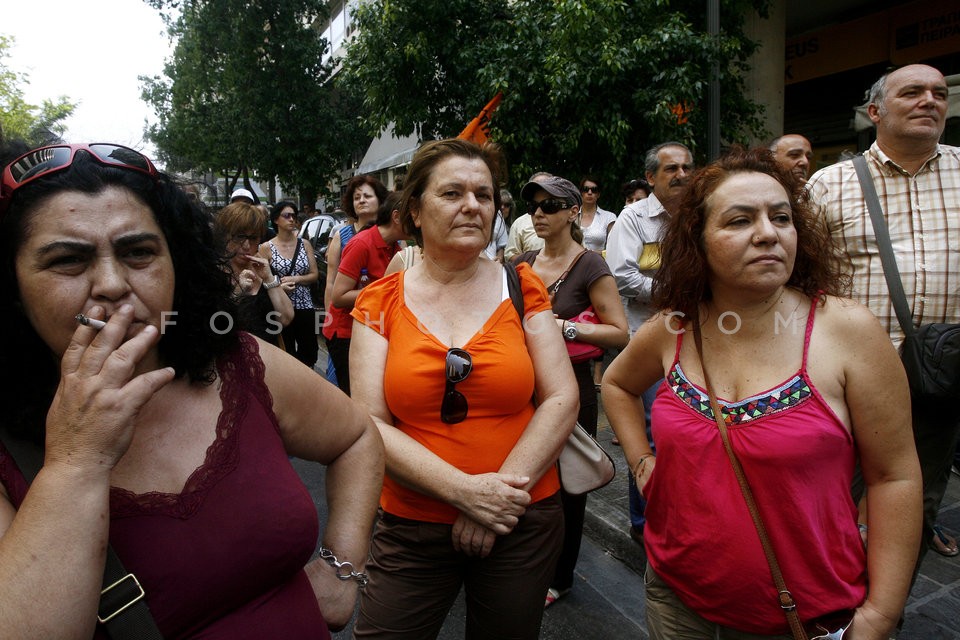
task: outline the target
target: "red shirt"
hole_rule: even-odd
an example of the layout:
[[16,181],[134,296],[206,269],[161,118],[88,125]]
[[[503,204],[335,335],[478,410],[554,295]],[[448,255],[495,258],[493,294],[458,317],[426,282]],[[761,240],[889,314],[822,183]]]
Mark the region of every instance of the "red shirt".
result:
[[360,232],[347,244],[342,253],[338,271],[355,280],[359,280],[361,268],[366,268],[371,282],[382,277],[391,259],[400,250],[398,243],[387,244],[380,233],[378,227],[374,226]]
[[[359,282],[361,269],[366,268],[371,282],[381,279],[390,261],[400,248],[397,243],[387,244],[380,233],[378,227],[373,226],[356,234],[342,250],[338,272]],[[329,311],[332,319],[328,327],[324,327],[324,335],[328,337],[350,338],[352,334],[352,318],[348,310],[333,305]]]

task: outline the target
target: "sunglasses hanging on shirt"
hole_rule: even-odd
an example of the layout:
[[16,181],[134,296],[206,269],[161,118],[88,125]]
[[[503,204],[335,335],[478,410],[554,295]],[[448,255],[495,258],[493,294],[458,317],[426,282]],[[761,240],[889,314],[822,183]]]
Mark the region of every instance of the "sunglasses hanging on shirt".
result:
[[468,352],[459,348],[450,348],[446,354],[445,363],[446,384],[440,412],[441,416],[441,421],[447,424],[456,424],[466,419],[468,409],[466,397],[454,387],[465,380],[472,371],[472,358]]

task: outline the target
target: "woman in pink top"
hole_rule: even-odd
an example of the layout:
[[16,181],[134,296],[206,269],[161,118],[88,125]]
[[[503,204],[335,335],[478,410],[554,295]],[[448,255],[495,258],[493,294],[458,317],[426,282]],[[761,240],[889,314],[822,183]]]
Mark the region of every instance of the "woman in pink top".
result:
[[[692,180],[681,208],[671,221],[662,247],[662,267],[654,286],[654,299],[663,312],[643,326],[605,374],[602,392],[605,409],[647,503],[645,536],[648,627],[652,638],[693,638],[792,637],[759,537],[722,442],[705,387],[704,361],[734,450],[744,471],[799,616],[811,637],[848,626],[844,639],[885,639],[899,620],[908,592],[917,547],[921,504],[919,468],[910,429],[910,406],[905,375],[886,334],[867,308],[837,295],[845,282],[828,237],[805,203],[803,185],[778,167],[769,151],[736,151],[703,169]],[[858,456],[867,486],[869,547],[863,548],[850,486]],[[657,456],[651,454],[639,395],[659,378],[666,378],[652,407]],[[696,327],[702,335],[703,359],[685,330]]]

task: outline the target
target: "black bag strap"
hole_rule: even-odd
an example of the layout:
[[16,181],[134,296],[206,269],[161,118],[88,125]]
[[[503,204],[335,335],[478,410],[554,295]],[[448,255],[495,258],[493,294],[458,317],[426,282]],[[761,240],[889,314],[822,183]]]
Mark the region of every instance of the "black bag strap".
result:
[[909,338],[915,334],[911,311],[908,305],[899,272],[881,205],[871,176],[864,155],[860,154],[854,157],[853,162],[870,216],[878,246],[885,277],[891,298],[898,321],[905,335]]
[[[146,603],[144,590],[134,575],[126,570],[112,547],[108,544],[100,602],[98,608],[98,620],[104,627],[110,637],[115,640],[163,640]],[[43,463],[43,455],[40,447],[28,441],[12,436],[7,430],[0,428],[0,440],[6,448],[28,483],[32,483]]]
[[296,268],[296,261],[302,249],[302,245],[303,243],[301,239],[297,237],[296,242],[295,250],[291,259],[290,267],[287,276],[292,276]]

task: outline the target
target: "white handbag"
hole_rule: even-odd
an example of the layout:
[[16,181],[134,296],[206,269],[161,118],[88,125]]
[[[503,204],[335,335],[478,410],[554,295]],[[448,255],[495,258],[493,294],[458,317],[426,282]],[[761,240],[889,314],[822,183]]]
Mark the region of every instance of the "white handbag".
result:
[[606,486],[615,476],[615,465],[611,457],[591,435],[577,423],[559,457],[559,472],[562,488],[569,494],[580,495]]
[[[578,422],[569,437],[558,459],[559,472],[562,488],[569,494],[580,495],[600,488],[608,484],[615,476],[615,466],[613,460],[599,444]],[[524,319],[523,300],[519,278],[514,265],[508,262],[504,266],[506,273],[509,294],[519,317]]]

